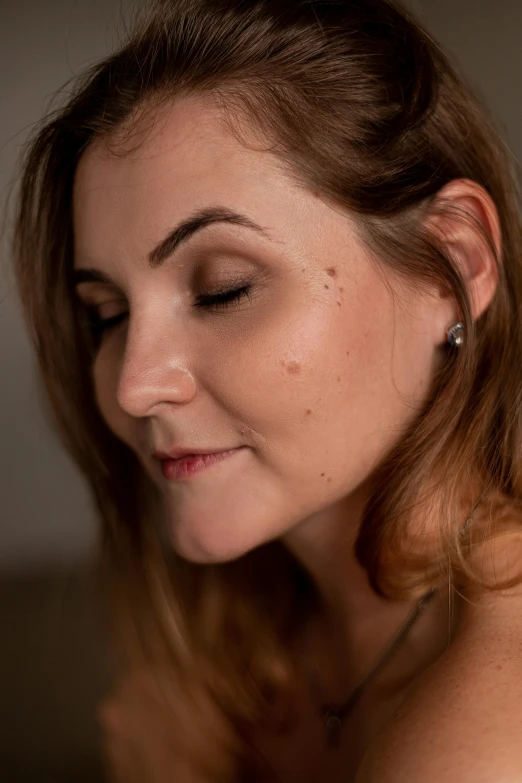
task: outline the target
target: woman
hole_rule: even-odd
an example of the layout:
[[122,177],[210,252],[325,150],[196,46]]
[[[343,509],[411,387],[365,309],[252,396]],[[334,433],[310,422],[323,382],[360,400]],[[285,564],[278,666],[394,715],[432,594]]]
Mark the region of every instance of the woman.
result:
[[425,31],[392,0],[164,0],[149,6],[120,50],[90,69],[62,109],[46,120],[26,152],[13,248],[19,289],[48,397],[64,443],[88,481],[103,527],[120,665],[114,692],[101,712],[111,779],[125,783],[177,781],[354,781],[361,783],[520,780],[522,770],[518,728],[521,718],[519,548],[521,509],[521,226],[515,188],[501,144],[482,109]]

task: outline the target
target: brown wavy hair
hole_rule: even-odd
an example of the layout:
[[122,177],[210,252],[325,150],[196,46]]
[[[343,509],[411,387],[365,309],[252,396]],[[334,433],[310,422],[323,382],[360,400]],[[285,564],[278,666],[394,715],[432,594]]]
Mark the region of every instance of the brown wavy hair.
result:
[[[449,349],[422,411],[379,468],[377,486],[362,519],[355,553],[378,593],[399,599],[416,596],[443,574],[491,589],[507,584],[489,583],[471,566],[473,545],[494,535],[496,520],[516,519],[522,503],[521,434],[522,352],[522,233],[516,173],[488,113],[422,26],[392,0],[161,0],[146,6],[119,49],[90,68],[73,86],[64,106],[49,113],[35,130],[23,157],[13,245],[15,272],[28,329],[35,348],[46,400],[64,445],[87,480],[100,519],[118,637],[125,660],[154,668],[188,710],[204,704],[211,721],[201,721],[201,732],[216,739],[211,753],[192,752],[194,768],[214,779],[232,779],[228,760],[242,756],[247,727],[289,717],[281,705],[292,683],[291,643],[315,592],[306,575],[278,540],[225,564],[197,565],[185,562],[162,542],[157,496],[134,454],[109,431],[96,406],[91,373],[93,353],[73,297],[72,190],[76,167],[84,150],[94,139],[131,136],[135,121],[184,96],[205,96],[215,100],[231,130],[241,139],[241,124],[246,118],[299,182],[321,193],[355,216],[365,242],[380,264],[399,273],[414,286],[437,282],[456,299],[467,339],[458,351]],[[427,215],[445,208],[435,197],[442,187],[458,177],[475,181],[487,191],[498,209],[502,238],[498,288],[488,309],[474,322],[466,287],[445,245],[428,227]],[[436,475],[439,542],[430,554],[416,547],[409,529],[416,509],[432,499],[427,486]],[[484,247],[495,253],[493,239],[484,232]],[[476,524],[461,528],[473,511]]]

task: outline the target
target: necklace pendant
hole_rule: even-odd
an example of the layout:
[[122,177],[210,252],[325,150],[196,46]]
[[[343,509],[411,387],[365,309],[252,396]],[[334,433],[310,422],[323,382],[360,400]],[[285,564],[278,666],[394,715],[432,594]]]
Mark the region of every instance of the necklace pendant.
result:
[[326,732],[326,743],[329,748],[337,747],[339,743],[340,733],[342,726],[342,719],[337,715],[333,709],[329,709],[324,715]]

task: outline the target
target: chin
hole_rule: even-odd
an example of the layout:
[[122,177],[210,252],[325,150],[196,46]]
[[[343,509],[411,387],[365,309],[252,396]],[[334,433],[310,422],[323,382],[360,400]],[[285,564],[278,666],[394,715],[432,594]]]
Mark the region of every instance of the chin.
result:
[[179,556],[186,560],[195,564],[216,564],[229,562],[238,559],[259,547],[276,538],[278,535],[271,535],[264,529],[265,535],[250,535],[245,535],[246,529],[233,531],[229,529],[218,531],[215,528],[209,531],[209,526],[204,529],[185,528],[176,524],[169,532],[169,539],[172,547]]
[[195,564],[216,564],[229,562],[242,557],[265,542],[255,542],[235,541],[230,538],[217,540],[202,536],[198,537],[193,534],[187,536],[178,534],[171,534],[170,539],[173,548],[180,557]]

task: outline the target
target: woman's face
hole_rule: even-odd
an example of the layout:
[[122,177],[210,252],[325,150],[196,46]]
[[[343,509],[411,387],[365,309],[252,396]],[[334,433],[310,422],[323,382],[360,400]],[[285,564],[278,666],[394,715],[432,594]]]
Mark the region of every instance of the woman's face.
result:
[[[296,183],[285,173],[273,153],[246,148],[226,129],[218,111],[201,99],[186,99],[161,112],[153,129],[130,155],[113,155],[101,141],[90,147],[80,161],[74,188],[75,268],[96,270],[107,282],[80,282],[77,295],[96,309],[100,318],[123,317],[103,333],[92,369],[99,408],[110,429],[134,451],[162,494],[171,543],[182,556],[198,562],[225,561],[305,525],[323,524],[341,509],[348,525],[357,491],[399,438],[424,401],[437,360],[437,344],[444,342],[448,311],[434,291],[430,297],[408,289],[387,272],[387,280],[370,259],[349,216]],[[185,479],[166,479],[154,451],[179,447],[213,452],[243,447],[224,460]],[[180,231],[161,262],[149,263],[148,255],[176,227],[199,212],[209,210],[222,219],[234,213],[242,217],[199,222],[199,229]],[[202,296],[247,287],[249,295],[225,307],[209,304]]]

